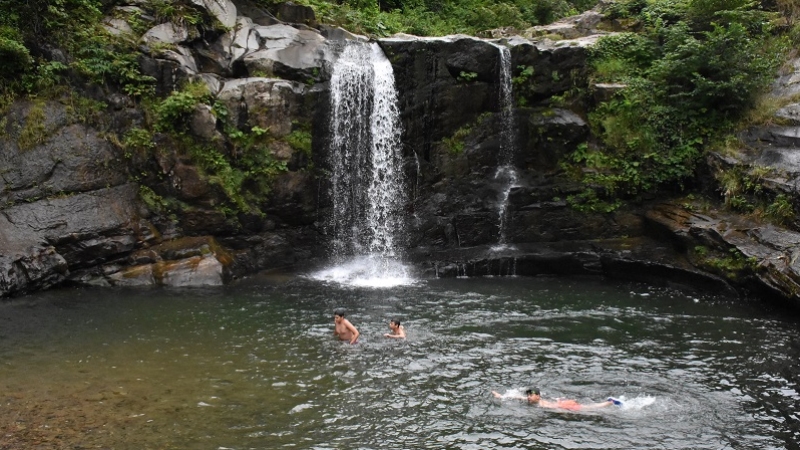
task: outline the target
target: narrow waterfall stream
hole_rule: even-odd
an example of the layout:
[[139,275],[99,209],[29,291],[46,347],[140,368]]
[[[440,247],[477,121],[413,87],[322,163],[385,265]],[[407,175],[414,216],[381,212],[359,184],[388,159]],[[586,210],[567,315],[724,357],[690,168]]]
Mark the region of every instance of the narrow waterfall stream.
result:
[[506,235],[508,200],[511,189],[516,185],[518,178],[513,162],[514,146],[513,100],[512,91],[511,62],[510,52],[508,48],[502,45],[494,44],[500,53],[499,62],[501,112],[500,113],[501,128],[500,135],[500,150],[498,156],[498,167],[494,177],[503,185],[498,204],[499,230],[498,243],[504,248],[507,239]]
[[377,43],[348,42],[334,66],[330,85],[331,93],[331,149],[330,154],[333,207],[332,227],[333,231],[332,252],[334,266],[316,274],[317,278],[328,279],[348,284],[390,286],[409,282],[408,270],[400,261],[398,242],[406,228],[403,222],[402,207],[405,202],[405,182],[402,171],[401,140],[401,128],[392,66]]

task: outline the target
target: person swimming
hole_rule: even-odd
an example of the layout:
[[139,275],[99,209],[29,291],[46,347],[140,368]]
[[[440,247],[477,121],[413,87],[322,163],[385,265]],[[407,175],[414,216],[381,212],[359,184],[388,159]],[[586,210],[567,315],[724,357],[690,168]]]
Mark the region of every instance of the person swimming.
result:
[[343,309],[336,309],[334,312],[334,319],[335,325],[334,332],[334,336],[343,341],[347,341],[351,344],[356,344],[360,334],[356,327],[351,322],[345,318],[345,313]]
[[400,320],[396,318],[392,318],[389,323],[389,327],[392,332],[384,334],[385,337],[390,338],[406,338],[405,328],[401,325]]
[[613,405],[622,406],[622,402],[610,396],[605,402],[586,404],[581,404],[574,400],[570,399],[556,399],[552,401],[542,399],[539,388],[530,388],[525,391],[525,395],[504,395],[492,390],[492,393],[495,398],[508,398],[522,400],[526,400],[530,403],[543,408],[560,409],[573,411],[597,409],[607,407]]

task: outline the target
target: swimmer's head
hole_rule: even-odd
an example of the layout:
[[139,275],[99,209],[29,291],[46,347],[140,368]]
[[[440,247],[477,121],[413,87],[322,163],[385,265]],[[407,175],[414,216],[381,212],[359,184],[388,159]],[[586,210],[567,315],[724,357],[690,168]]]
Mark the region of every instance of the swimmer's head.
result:
[[390,325],[392,324],[397,327],[399,327],[401,324],[400,320],[397,318],[392,318],[390,321]]
[[344,309],[338,308],[334,310],[334,317],[337,318],[343,318],[345,317],[345,313]]
[[525,395],[528,396],[537,395],[535,396],[540,396],[540,390],[537,388],[530,388],[525,391]]

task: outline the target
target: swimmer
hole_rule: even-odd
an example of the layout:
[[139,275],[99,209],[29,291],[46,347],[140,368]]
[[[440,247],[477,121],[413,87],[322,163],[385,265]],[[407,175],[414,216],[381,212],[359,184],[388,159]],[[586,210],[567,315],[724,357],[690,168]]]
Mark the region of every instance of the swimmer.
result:
[[356,328],[349,320],[345,319],[345,313],[343,309],[336,309],[334,312],[334,323],[335,321],[334,337],[344,341],[349,341],[350,344],[355,344],[357,341],[360,334]]
[[390,338],[406,338],[404,327],[401,325],[400,320],[396,318],[392,318],[389,323],[389,327],[392,332],[384,334],[385,337]]
[[586,404],[582,404],[570,399],[557,399],[554,401],[549,401],[541,399],[540,390],[537,388],[530,388],[525,391],[525,396],[517,395],[505,396],[495,391],[491,391],[495,398],[508,398],[522,400],[526,400],[530,403],[543,408],[560,409],[575,411],[580,410],[587,410],[603,408],[613,405],[621,406],[622,402],[613,398],[609,397],[607,401],[598,403]]

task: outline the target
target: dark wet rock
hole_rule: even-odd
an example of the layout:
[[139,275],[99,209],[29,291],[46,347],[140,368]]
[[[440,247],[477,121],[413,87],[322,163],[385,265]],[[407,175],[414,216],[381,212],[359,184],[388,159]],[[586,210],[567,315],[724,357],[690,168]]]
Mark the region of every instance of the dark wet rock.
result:
[[133,221],[142,213],[137,203],[138,189],[135,185],[126,184],[118,187],[102,189],[58,198],[41,200],[9,207],[0,212],[0,246],[3,250],[3,257],[0,261],[0,271],[7,279],[0,282],[6,286],[0,293],[8,295],[49,286],[64,280],[69,271],[99,264],[127,253],[146,239],[155,239],[154,234],[138,234],[141,223]]
[[[92,190],[127,182],[126,170],[118,164],[122,154],[102,137],[98,131],[80,123],[73,123],[64,105],[56,102],[39,103],[19,102],[12,106],[6,118],[6,125],[10,131],[0,138],[0,194],[0,203],[13,203]],[[40,111],[44,121],[37,140],[32,143],[30,148],[20,148],[22,141],[21,134],[37,125],[26,122],[25,117],[32,118],[33,110]]]
[[678,248],[693,256],[693,264],[706,271],[716,271],[722,276],[729,278],[732,283],[760,294],[768,294],[782,299],[795,307],[800,306],[800,265],[796,261],[799,255],[800,233],[780,228],[770,224],[758,223],[743,217],[719,212],[699,213],[674,204],[661,204],[648,213],[647,218],[655,229],[673,238]]
[[682,256],[660,242],[647,238],[621,239],[493,246],[481,246],[448,250],[432,251],[420,248],[411,255],[427,276],[445,277],[466,276],[530,276],[553,275],[590,275],[630,281],[644,282],[658,286],[696,290],[707,293],[739,295],[725,279],[695,268]]
[[528,123],[520,127],[519,132],[527,134],[528,150],[524,155],[524,167],[535,168],[540,171],[548,171],[557,170],[564,157],[576,149],[578,144],[585,142],[589,135],[589,126],[579,115],[571,111],[558,108],[556,109],[543,109],[531,111],[528,116]]
[[183,83],[192,78],[197,73],[193,70],[178,62],[160,58],[151,57],[145,54],[140,54],[138,61],[142,74],[155,78],[155,91],[157,95],[166,96],[179,89]]
[[10,245],[6,245],[8,236],[3,233],[4,219],[0,216],[0,246],[5,250],[0,255],[0,297],[46,289],[59,284],[65,279],[68,273],[68,265],[64,258],[51,246],[31,246],[24,251],[16,252],[9,251]]

